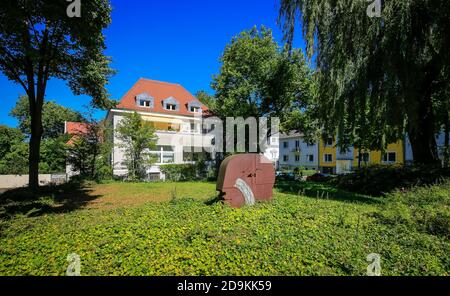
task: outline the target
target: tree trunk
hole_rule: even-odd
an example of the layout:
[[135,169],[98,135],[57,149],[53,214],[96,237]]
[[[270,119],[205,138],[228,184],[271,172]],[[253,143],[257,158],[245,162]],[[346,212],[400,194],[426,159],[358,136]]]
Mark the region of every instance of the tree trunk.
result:
[[447,110],[445,115],[444,130],[445,134],[444,139],[444,166],[445,168],[449,167],[450,155],[449,146],[450,138],[449,140],[450,134],[449,136],[450,130],[450,123],[449,114]]
[[[407,109],[410,111],[408,115],[408,134],[413,154],[414,163],[420,165],[438,165],[439,161],[435,136],[434,116],[433,114],[431,96],[431,92],[427,91],[425,95],[419,98],[415,108]],[[415,113],[411,114],[411,111]]]
[[42,132],[42,106],[39,104],[35,104],[34,109],[30,104],[31,124],[31,134],[29,146],[29,188],[34,191],[38,190],[39,186],[39,178],[38,180],[39,172],[40,151],[40,147]]

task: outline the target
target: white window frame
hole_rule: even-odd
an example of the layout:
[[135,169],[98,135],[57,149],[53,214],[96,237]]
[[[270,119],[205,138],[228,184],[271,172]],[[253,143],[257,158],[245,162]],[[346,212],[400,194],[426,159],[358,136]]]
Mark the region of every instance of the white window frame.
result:
[[197,106],[190,106],[190,110],[189,111],[193,113],[200,113],[201,108]]
[[166,110],[175,111],[176,111],[176,104],[166,104]]
[[[382,158],[382,162],[385,163],[396,163],[397,161],[397,152],[395,151],[387,151],[387,152],[383,154]],[[389,161],[389,154],[394,154],[395,156],[395,160],[393,161]],[[385,157],[386,155],[386,159],[385,161]]]
[[[333,161],[333,154],[329,153],[324,153],[324,158],[323,156],[324,160],[324,163],[332,163]],[[326,156],[329,155],[331,156],[331,160],[329,161],[328,161]]]

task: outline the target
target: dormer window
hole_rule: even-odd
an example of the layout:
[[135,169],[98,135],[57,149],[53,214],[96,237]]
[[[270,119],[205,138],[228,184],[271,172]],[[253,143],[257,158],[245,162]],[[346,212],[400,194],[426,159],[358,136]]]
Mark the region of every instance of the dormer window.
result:
[[146,93],[143,93],[136,96],[136,105],[140,107],[149,108],[153,108],[154,106],[154,101],[153,97],[152,97]]
[[200,102],[196,101],[192,101],[188,103],[188,107],[187,105],[189,111],[193,113],[201,113],[202,111],[201,106],[202,106]]
[[175,98],[171,97],[168,98],[162,101],[163,105],[163,108],[166,110],[176,111],[179,110],[179,103]]

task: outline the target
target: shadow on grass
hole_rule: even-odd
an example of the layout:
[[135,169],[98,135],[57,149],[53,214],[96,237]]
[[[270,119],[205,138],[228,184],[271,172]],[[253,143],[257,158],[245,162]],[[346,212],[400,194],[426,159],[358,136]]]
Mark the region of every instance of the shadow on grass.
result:
[[360,203],[373,204],[377,204],[381,203],[380,198],[376,198],[356,193],[349,192],[338,189],[331,185],[326,183],[321,183],[302,181],[277,181],[274,187],[281,192],[290,194],[301,195],[313,198],[336,200],[345,202]]
[[40,187],[38,192],[33,192],[26,187],[13,189],[6,191],[0,195],[0,219],[9,219],[16,215],[24,215],[28,217],[33,217],[51,213],[67,213],[84,207],[91,201],[100,197],[100,195],[91,195],[92,189],[89,183],[81,182],[71,182],[71,183],[55,186],[44,186]]

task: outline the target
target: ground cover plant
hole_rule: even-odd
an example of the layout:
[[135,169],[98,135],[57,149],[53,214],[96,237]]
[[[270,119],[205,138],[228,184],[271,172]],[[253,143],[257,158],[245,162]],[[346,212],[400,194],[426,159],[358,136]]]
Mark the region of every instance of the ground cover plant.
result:
[[[214,183],[198,182],[174,183],[123,183],[85,184],[76,189],[59,188],[47,191],[29,208],[19,208],[28,201],[18,199],[21,193],[1,195],[2,209],[0,236],[0,275],[64,275],[68,264],[66,260],[68,254],[75,253],[81,257],[81,275],[365,275],[368,263],[365,258],[371,253],[380,253],[382,275],[450,275],[448,223],[450,187],[448,183],[420,189],[406,193],[398,192],[383,198],[345,192],[328,184],[286,181],[278,183],[273,201],[235,210],[219,203],[207,203],[216,195]],[[422,227],[421,210],[434,208],[429,221],[434,228]],[[400,215],[401,219],[394,219],[398,210],[411,212]],[[427,200],[421,203],[423,197],[429,196]],[[407,207],[418,204],[413,210]]]

